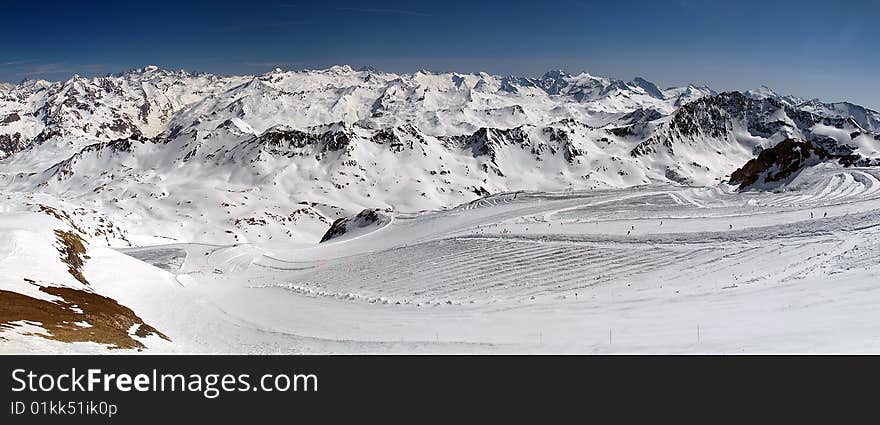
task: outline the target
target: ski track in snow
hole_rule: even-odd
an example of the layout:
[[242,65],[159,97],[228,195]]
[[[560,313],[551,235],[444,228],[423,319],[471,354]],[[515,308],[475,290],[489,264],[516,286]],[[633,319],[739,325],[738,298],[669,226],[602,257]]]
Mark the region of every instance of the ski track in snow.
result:
[[[879,352],[880,334],[876,312],[880,231],[880,170],[841,165],[878,165],[880,114],[855,105],[804,100],[769,90],[719,93],[693,85],[663,90],[644,80],[627,81],[553,71],[538,79],[472,74],[418,72],[400,75],[339,65],[325,70],[275,71],[256,76],[218,76],[167,71],[151,66],[114,76],[70,79],[64,82],[27,81],[0,89],[0,289],[51,302],[60,300],[40,290],[52,285],[101,294],[120,302],[173,340],[144,339],[150,352],[310,353],[393,352]],[[37,324],[21,321],[0,330],[0,352],[106,352],[106,348],[92,342],[65,343],[26,336]],[[85,283],[72,273],[58,250],[65,245],[53,231],[77,232],[86,239]],[[780,160],[758,173],[760,190],[740,192],[725,182],[770,148]],[[840,161],[809,156],[791,174],[770,179],[771,172],[819,146],[833,150]],[[336,220],[345,218],[328,242],[318,243]]]
[[880,338],[873,301],[879,297],[880,194],[877,169],[824,170],[807,171],[796,188],[782,193],[754,192],[739,193],[720,188],[654,186],[608,191],[544,193],[524,192],[496,195],[443,211],[401,215],[378,230],[347,240],[286,249],[248,244],[221,246],[184,243],[127,249],[122,252],[176,274],[187,283],[177,289],[190,306],[192,320],[211,322],[217,335],[207,335],[202,324],[169,327],[186,352],[702,352],[877,351]]

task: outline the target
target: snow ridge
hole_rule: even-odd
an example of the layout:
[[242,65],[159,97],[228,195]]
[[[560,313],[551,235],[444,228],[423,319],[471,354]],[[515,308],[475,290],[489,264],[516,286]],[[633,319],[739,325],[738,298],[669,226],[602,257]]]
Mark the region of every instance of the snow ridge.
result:
[[0,181],[8,190],[73,197],[105,209],[125,226],[170,239],[231,243],[282,237],[304,242],[317,242],[335,220],[369,209],[411,212],[449,208],[491,194],[516,191],[590,190],[656,184],[718,185],[760,152],[788,139],[802,140],[854,156],[853,164],[870,164],[880,156],[879,113],[848,103],[827,104],[778,94],[765,87],[754,91],[717,93],[706,87],[689,86],[662,90],[642,77],[627,81],[553,70],[538,78],[420,71],[402,75],[338,65],[324,70],[285,71],[278,69],[261,75],[225,77],[148,67],[89,79],[75,76],[65,82],[27,81],[0,90],[0,166]]

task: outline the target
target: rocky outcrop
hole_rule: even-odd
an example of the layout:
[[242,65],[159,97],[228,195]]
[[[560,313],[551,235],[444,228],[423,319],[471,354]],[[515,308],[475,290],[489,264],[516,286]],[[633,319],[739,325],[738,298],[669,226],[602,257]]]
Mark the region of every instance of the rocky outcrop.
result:
[[792,139],[786,139],[773,147],[762,150],[757,157],[749,161],[744,166],[731,173],[730,184],[738,184],[740,190],[746,190],[760,183],[772,183],[779,182],[795,174],[806,167],[830,160],[836,160],[845,166],[862,165],[862,158],[845,147],[836,146],[830,138],[822,141],[804,141]]
[[12,123],[18,121],[20,121],[21,117],[18,113],[11,113],[4,117],[4,118],[0,119],[0,124],[7,124]]
[[365,209],[355,216],[337,219],[331,226],[323,236],[320,242],[323,243],[350,233],[354,231],[360,231],[370,227],[380,227],[389,222],[389,218],[375,209]]
[[0,159],[11,155],[24,149],[28,146],[28,142],[24,139],[20,133],[17,132],[12,134],[0,134]]

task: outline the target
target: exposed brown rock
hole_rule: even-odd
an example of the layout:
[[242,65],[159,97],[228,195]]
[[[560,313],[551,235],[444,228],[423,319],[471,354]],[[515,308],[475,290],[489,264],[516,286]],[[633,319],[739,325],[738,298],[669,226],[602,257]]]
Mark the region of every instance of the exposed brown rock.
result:
[[0,119],[0,124],[6,124],[18,121],[21,119],[18,113],[12,113],[4,117],[1,121]]
[[828,151],[807,141],[799,141],[792,139],[786,139],[772,148],[764,149],[757,157],[749,161],[742,167],[738,169],[731,174],[730,182],[734,184],[740,184],[742,188],[746,188],[756,183],[763,173],[765,182],[775,182],[783,179],[802,168],[808,159],[815,155],[820,161],[831,157]]
[[84,260],[89,258],[86,254],[85,242],[77,233],[55,230],[55,233],[61,245],[57,248],[61,256],[61,261],[68,265],[68,271],[72,276],[85,285],[90,285],[82,273],[82,268],[84,264]]
[[350,228],[355,227],[361,228],[373,225],[381,225],[384,217],[375,210],[371,209],[365,209],[356,215],[351,217],[342,218],[335,220],[331,226],[323,236],[320,242],[325,242],[345,234]]
[[[129,330],[137,326],[134,336],[143,337],[155,335],[169,341],[168,337],[146,323],[131,310],[112,299],[91,292],[70,288],[49,286],[39,288],[42,292],[62,298],[62,300],[52,302],[35,298],[12,291],[0,290],[0,329],[14,329],[20,321],[36,323],[46,330],[46,334],[31,334],[48,339],[65,342],[93,342],[106,345],[111,349],[144,349],[144,345],[129,334]],[[84,322],[91,326],[80,326]]]

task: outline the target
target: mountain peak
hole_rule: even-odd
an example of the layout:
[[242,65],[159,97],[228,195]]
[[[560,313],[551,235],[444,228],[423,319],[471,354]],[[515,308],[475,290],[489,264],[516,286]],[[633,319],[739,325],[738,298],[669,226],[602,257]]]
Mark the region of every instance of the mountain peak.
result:
[[353,68],[351,66],[347,65],[332,65],[328,70],[335,73],[342,74],[346,74],[355,72]]
[[542,79],[560,79],[565,77],[570,76],[570,74],[563,70],[559,69],[554,69],[556,70],[551,70],[546,72],[542,77]]
[[663,99],[665,97],[662,91],[653,83],[641,77],[635,77],[630,84],[641,88],[647,92],[651,96],[659,99]]
[[805,102],[805,99],[796,96],[780,94],[766,85],[762,85],[757,89],[749,90],[744,93],[747,96],[754,99],[765,99],[770,98],[784,103],[790,106],[794,106]]

